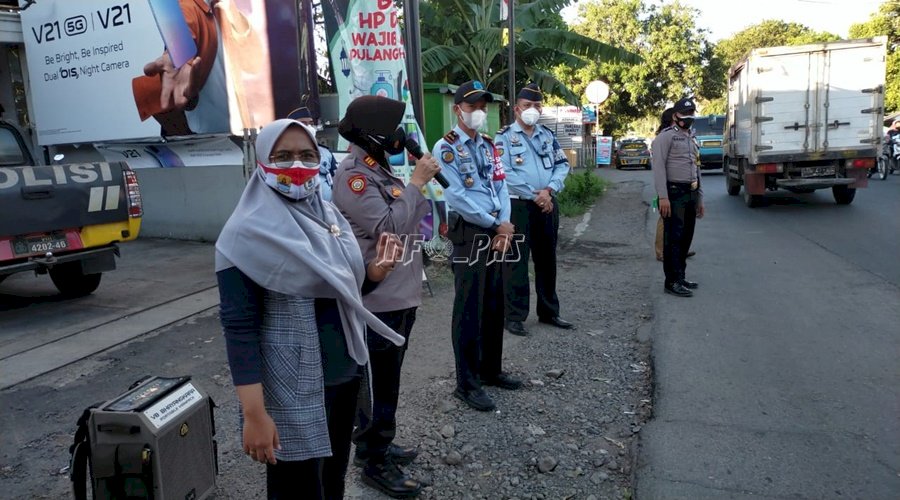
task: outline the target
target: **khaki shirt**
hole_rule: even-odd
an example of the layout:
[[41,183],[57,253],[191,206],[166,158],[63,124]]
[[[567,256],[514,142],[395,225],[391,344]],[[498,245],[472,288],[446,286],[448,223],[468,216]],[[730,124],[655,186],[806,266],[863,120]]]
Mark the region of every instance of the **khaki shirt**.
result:
[[699,187],[700,179],[699,156],[699,148],[689,132],[672,125],[660,132],[652,142],[651,149],[651,164],[656,192],[660,199],[668,199],[667,182],[684,183],[698,182],[698,192],[702,195],[702,191]]
[[394,311],[420,306],[421,302],[423,267],[421,252],[422,237],[419,224],[432,207],[415,185],[404,185],[403,180],[381,166],[357,145],[351,145],[349,154],[340,164],[335,174],[333,189],[333,202],[349,222],[358,242],[366,264],[374,259],[379,235],[384,232],[397,234],[405,243],[404,262],[398,265],[375,290],[363,297],[363,303],[372,313]]

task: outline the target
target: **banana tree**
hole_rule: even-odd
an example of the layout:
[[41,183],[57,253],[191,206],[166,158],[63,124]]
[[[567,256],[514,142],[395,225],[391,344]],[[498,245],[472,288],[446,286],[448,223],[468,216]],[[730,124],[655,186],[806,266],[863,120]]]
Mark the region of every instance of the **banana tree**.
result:
[[[505,24],[499,20],[499,0],[427,0],[422,3],[422,66],[426,80],[459,83],[471,79],[481,80],[491,92],[506,94],[509,67],[507,47],[504,40]],[[545,93],[556,95],[573,104],[581,103],[581,98],[551,73],[550,68],[563,64],[574,67],[596,60],[637,63],[641,60],[636,54],[592,39],[568,30],[558,13],[570,1],[562,0],[536,0],[518,3],[515,10],[516,78],[518,86],[530,81],[536,82]]]

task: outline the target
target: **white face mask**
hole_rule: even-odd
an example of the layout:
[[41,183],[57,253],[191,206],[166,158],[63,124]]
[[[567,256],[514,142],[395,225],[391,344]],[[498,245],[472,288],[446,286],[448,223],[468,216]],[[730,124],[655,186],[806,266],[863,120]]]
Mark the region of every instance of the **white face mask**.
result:
[[463,123],[469,128],[473,130],[480,130],[485,125],[487,117],[487,112],[480,110],[470,112],[460,111]]
[[521,112],[521,118],[524,124],[528,126],[534,126],[538,121],[542,113],[535,108],[530,108]]

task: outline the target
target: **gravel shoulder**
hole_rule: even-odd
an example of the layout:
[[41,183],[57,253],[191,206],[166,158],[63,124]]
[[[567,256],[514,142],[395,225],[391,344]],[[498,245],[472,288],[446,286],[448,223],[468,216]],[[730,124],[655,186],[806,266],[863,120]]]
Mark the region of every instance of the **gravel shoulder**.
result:
[[[649,293],[652,253],[646,234],[646,206],[641,197],[644,182],[615,182],[585,217],[562,220],[558,285],[563,317],[579,325],[576,331],[563,331],[537,323],[533,311],[525,325],[532,335],[522,338],[505,334],[504,368],[528,381],[523,390],[511,392],[488,388],[499,410],[489,413],[473,412],[451,396],[454,384],[450,323],[453,295],[450,269],[438,263],[427,268],[432,293],[420,309],[405,363],[398,416],[398,443],[419,446],[420,457],[406,470],[429,485],[419,498],[630,498],[638,435],[652,410],[650,350],[643,334],[653,319]],[[74,423],[83,408],[93,402],[111,399],[142,375],[189,375],[216,400],[220,471],[217,498],[264,498],[264,472],[240,452],[236,400],[231,384],[215,309],[0,393],[0,423],[6,431],[0,443],[0,481],[4,498],[63,498],[71,485],[61,470],[66,466]],[[386,498],[359,483],[357,468],[349,466],[347,498],[371,499]]]

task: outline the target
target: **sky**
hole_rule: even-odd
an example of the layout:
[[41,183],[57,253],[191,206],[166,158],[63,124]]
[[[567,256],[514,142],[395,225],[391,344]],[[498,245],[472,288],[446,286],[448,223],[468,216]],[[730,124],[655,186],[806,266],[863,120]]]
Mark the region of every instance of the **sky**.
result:
[[[747,27],[767,19],[775,19],[803,24],[817,31],[827,31],[847,38],[850,25],[868,20],[871,14],[876,12],[883,0],[680,0],[685,4],[700,10],[701,14],[697,22],[698,27],[711,29],[711,42],[726,38]],[[577,22],[577,12],[574,6],[563,10],[563,15],[568,23]],[[655,0],[661,4],[662,0]]]

